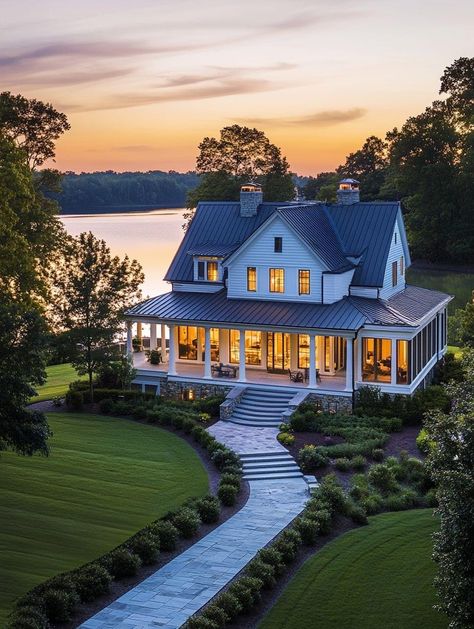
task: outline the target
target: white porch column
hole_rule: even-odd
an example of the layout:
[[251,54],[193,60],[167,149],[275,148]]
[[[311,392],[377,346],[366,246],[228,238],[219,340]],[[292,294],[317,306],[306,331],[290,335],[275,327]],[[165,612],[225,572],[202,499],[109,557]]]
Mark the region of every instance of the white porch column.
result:
[[391,385],[396,385],[397,383],[397,339],[391,339]]
[[139,351],[143,351],[142,331],[142,324],[139,320],[136,325],[136,333],[139,349]]
[[352,391],[353,389],[353,338],[347,338],[346,347],[346,378],[345,391]]
[[157,327],[156,323],[151,323],[150,326],[150,350],[155,350],[157,346]]
[[126,325],[127,327],[127,332],[126,351],[126,355],[130,357],[133,353],[133,345],[132,341],[133,337],[132,329],[133,323],[132,321],[127,321]]
[[162,363],[166,362],[167,355],[166,354],[166,331],[165,324],[161,324],[161,353]]
[[317,387],[316,370],[316,357],[315,338],[315,334],[310,332],[309,337],[310,351],[309,382],[308,387],[315,388]]
[[204,373],[204,377],[209,379],[212,377],[211,372],[211,347],[210,330],[209,326],[204,328],[205,336],[204,350],[205,354]]
[[240,330],[239,335],[239,381],[246,382],[246,375],[245,352],[245,330]]
[[169,327],[170,334],[169,351],[169,358],[168,375],[177,375],[176,368],[176,362],[175,339],[175,329],[176,329],[174,324],[170,324]]

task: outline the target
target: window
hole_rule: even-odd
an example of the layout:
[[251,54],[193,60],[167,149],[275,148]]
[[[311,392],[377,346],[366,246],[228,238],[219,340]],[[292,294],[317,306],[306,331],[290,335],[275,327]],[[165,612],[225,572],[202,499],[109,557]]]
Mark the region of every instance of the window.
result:
[[218,362],[219,360],[219,328],[211,328],[210,331],[211,358],[211,361]]
[[231,329],[229,335],[229,357],[231,363],[239,363],[240,357],[240,330]]
[[[259,331],[245,331],[245,363],[251,365],[260,365],[261,363],[262,333]],[[240,331],[231,329],[229,336],[229,354],[231,363],[239,363],[240,359]]]
[[404,274],[404,256],[401,256],[400,259],[400,275],[403,276]]
[[178,326],[178,334],[179,356],[180,359],[193,360],[197,360],[198,354],[198,328],[194,326]]
[[247,267],[247,291],[252,292],[256,292],[257,285],[257,278],[256,267]]
[[391,370],[392,360],[391,351],[392,347],[391,339],[386,339],[364,338],[362,345],[362,379],[369,382],[378,381],[391,383]]
[[398,261],[394,261],[392,264],[392,287],[394,287],[397,285],[398,281],[397,262]]
[[197,266],[197,276],[199,280],[204,280],[205,278],[205,262],[203,261],[198,261]]
[[218,279],[218,266],[217,262],[213,261],[208,261],[207,264],[207,280],[210,281],[217,281]]
[[304,270],[300,269],[298,272],[298,278],[299,294],[302,295],[310,294],[310,270]]
[[269,291],[276,293],[284,293],[284,269],[274,268],[269,268]]
[[284,372],[290,368],[290,334],[277,332],[269,332],[267,335],[267,369],[272,372]]
[[274,252],[279,253],[283,252],[282,251],[282,237],[275,237],[274,240]]
[[408,384],[408,362],[409,342],[405,340],[397,340],[397,384]]
[[309,335],[304,334],[302,335],[298,335],[298,368],[308,368],[310,365],[310,339]]
[[394,243],[397,244],[397,232],[395,232],[394,235]]

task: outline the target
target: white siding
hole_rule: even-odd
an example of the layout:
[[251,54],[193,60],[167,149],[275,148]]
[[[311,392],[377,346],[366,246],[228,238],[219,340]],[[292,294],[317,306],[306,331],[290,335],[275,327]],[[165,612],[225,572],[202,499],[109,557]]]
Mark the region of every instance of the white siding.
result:
[[350,294],[354,296],[366,297],[371,298],[377,298],[377,288],[358,286],[350,286]]
[[335,274],[324,274],[323,281],[323,297],[324,303],[333,303],[340,300],[344,296],[348,295],[349,291],[349,286],[354,273],[354,269],[351,269],[343,273]]
[[203,283],[193,282],[195,283],[172,283],[172,290],[180,292],[194,292],[211,293],[216,292],[223,289],[223,284],[211,282]]
[[[380,292],[380,297],[383,299],[387,299],[404,289],[406,284],[405,279],[405,269],[403,275],[400,274],[400,259],[404,254],[403,244],[397,219],[392,237],[389,253],[385,270],[383,287]],[[392,263],[396,261],[397,263],[397,273],[398,281],[395,287],[392,286]],[[404,265],[406,265],[406,260],[404,260]]]
[[[321,302],[321,275],[323,267],[314,254],[309,250],[280,218],[276,217],[271,223],[250,242],[246,248],[231,261],[228,267],[228,277],[227,281],[228,297],[240,298]],[[285,272],[285,291],[281,293],[274,293],[269,291],[269,268],[283,268]],[[310,295],[299,295],[298,288],[298,269],[309,269],[311,273],[310,278]],[[257,267],[257,292],[247,292],[247,267]],[[283,253],[274,253],[274,238],[279,236],[283,238]]]

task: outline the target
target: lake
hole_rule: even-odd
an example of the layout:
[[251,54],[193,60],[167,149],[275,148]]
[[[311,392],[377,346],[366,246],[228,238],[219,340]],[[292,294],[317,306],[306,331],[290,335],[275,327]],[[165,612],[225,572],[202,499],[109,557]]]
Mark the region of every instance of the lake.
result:
[[[61,219],[69,233],[76,235],[84,231],[92,231],[96,236],[105,240],[110,247],[113,254],[121,256],[127,254],[132,258],[136,258],[143,266],[145,277],[143,288],[143,296],[154,296],[169,290],[170,286],[162,279],[184,234],[182,227],[184,209],[159,209],[150,211],[113,214],[100,214],[62,215]],[[409,283],[455,295],[455,299],[450,306],[451,313],[458,307],[463,307],[471,297],[471,293],[474,288],[474,273],[413,269],[408,269],[407,278]]]

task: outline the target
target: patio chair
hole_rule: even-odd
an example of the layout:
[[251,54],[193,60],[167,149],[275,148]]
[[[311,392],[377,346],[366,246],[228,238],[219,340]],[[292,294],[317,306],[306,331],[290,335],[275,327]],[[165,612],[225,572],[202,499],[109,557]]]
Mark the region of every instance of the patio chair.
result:
[[222,363],[218,364],[212,364],[211,367],[211,373],[213,377],[220,377],[223,375],[222,372]]
[[303,382],[303,373],[300,371],[296,371],[288,370],[289,377],[292,382]]

